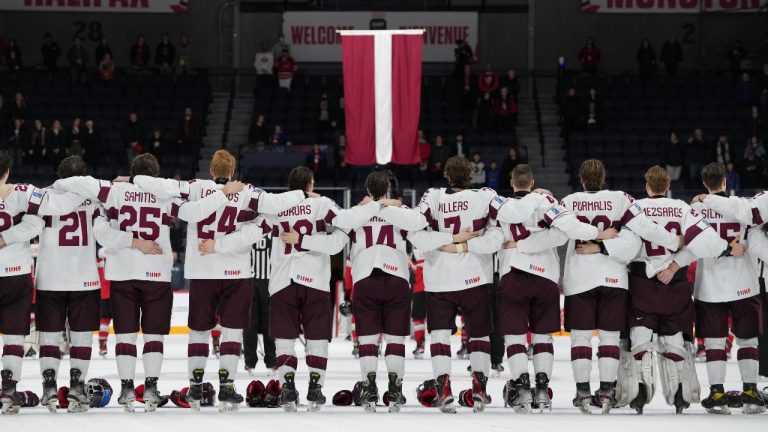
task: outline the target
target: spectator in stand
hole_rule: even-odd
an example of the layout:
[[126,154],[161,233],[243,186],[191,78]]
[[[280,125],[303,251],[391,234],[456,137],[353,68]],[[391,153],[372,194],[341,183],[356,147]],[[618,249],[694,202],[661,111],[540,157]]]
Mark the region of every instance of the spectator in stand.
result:
[[71,82],[74,83],[79,83],[84,82],[84,73],[88,58],[88,53],[86,49],[82,44],[81,40],[78,36],[73,39],[73,44],[68,51],[68,58],[70,66]]
[[254,67],[258,75],[272,74],[274,69],[274,55],[270,50],[266,42],[262,42],[261,45],[260,50],[256,53],[254,61]]
[[756,135],[749,138],[745,152],[745,159],[749,154],[753,154],[757,157],[761,159],[765,159],[768,154],[760,139]]
[[738,100],[742,105],[749,106],[754,104],[756,99],[757,94],[757,90],[756,86],[748,72],[744,72],[742,75],[741,80],[737,86]]
[[585,44],[578,53],[578,60],[581,62],[583,71],[594,77],[597,75],[598,66],[601,60],[601,51],[596,45],[593,37],[588,37]]
[[455,65],[455,74],[459,76],[463,75],[464,67],[471,64],[473,60],[474,55],[472,49],[469,44],[467,40],[457,39],[456,42],[456,48],[454,49]]
[[137,113],[131,112],[129,115],[129,119],[127,123],[123,128],[122,133],[123,141],[125,145],[129,160],[131,160],[134,156],[145,152],[142,142],[144,135],[143,131],[139,123]]
[[497,163],[495,160],[490,162],[489,166],[486,170],[486,186],[493,189],[499,189],[499,184],[501,173]]
[[654,75],[656,68],[656,53],[649,40],[646,37],[642,42],[636,53],[636,60],[638,64],[639,75],[644,78]]
[[86,162],[91,165],[100,161],[103,156],[101,137],[92,119],[88,119],[85,123],[85,128],[81,135],[81,145],[83,149]]
[[346,122],[345,113],[345,101],[344,96],[340,96],[338,100],[338,104],[334,114],[334,119],[336,123],[335,127],[340,130],[344,130]]
[[467,157],[470,153],[468,144],[464,142],[463,134],[460,133],[455,136],[453,151],[450,156],[456,156]]
[[768,131],[768,125],[764,119],[760,115],[758,107],[755,105],[753,105],[750,110],[750,114],[746,121],[746,130],[747,136],[756,136],[764,139]]
[[486,64],[484,72],[480,76],[478,80],[478,89],[481,94],[488,94],[492,95],[499,89],[500,82],[498,74],[494,72],[490,64]]
[[54,73],[57,69],[58,60],[61,55],[61,49],[57,42],[53,40],[51,33],[46,32],[44,36],[44,41],[41,47],[41,54],[43,59],[43,63],[48,71]]
[[30,137],[27,141],[27,145],[24,159],[24,163],[37,164],[44,162],[47,157],[47,146],[46,144],[47,132],[40,119],[34,119],[32,130],[28,133]]
[[80,141],[82,133],[81,128],[81,119],[77,117],[73,119],[71,127],[69,132],[68,139],[68,143],[70,147],[73,141]]
[[579,97],[574,87],[570,87],[565,98],[564,97],[561,103],[560,110],[562,130],[562,135],[567,140],[571,133],[579,129],[583,118],[583,106]]
[[158,160],[158,161],[162,162],[162,156],[165,150],[164,141],[163,137],[162,130],[158,128],[154,128],[151,134],[148,147],[146,152],[153,154]]
[[325,153],[321,148],[319,144],[315,143],[312,148],[307,154],[305,158],[305,166],[311,170],[315,174],[315,178],[321,177],[326,172],[327,162],[327,157]]
[[267,142],[269,138],[269,133],[267,129],[265,118],[264,114],[260,114],[256,116],[249,129],[249,144],[253,146],[264,146]]
[[493,127],[493,103],[492,94],[488,92],[482,94],[477,103],[477,112],[476,116],[477,120],[477,128],[482,131],[490,131]]
[[17,43],[15,38],[9,38],[7,46],[5,47],[6,65],[10,69],[14,70],[13,64],[17,64],[20,68],[22,64],[22,52]]
[[149,64],[151,54],[151,50],[145,39],[144,35],[139,35],[136,41],[131,48],[129,54],[131,65],[131,71],[134,73],[142,73]]
[[23,67],[21,59],[18,55],[16,51],[9,51],[8,53],[6,65],[8,69],[14,72],[20,71]]
[[317,141],[324,143],[331,142],[332,140],[333,128],[331,124],[331,118],[328,98],[327,94],[322,94],[319,105],[317,128]]
[[663,44],[660,55],[660,60],[665,64],[665,71],[667,76],[677,76],[680,65],[684,59],[682,47],[675,35],[670,35],[669,39]]
[[497,96],[493,102],[493,110],[496,121],[496,129],[499,131],[508,131],[514,128],[516,123],[517,109],[517,104],[514,97],[510,95],[507,87],[502,87],[499,96]]
[[735,166],[733,162],[729,162],[726,166],[726,176],[725,174],[726,182],[726,190],[736,192],[740,189],[740,184],[741,182],[739,173],[736,171]]
[[59,120],[54,120],[51,127],[46,135],[45,144],[48,151],[48,161],[55,170],[66,155],[66,151],[69,145],[65,132]]
[[745,150],[744,160],[744,186],[748,188],[755,188],[762,187],[764,178],[763,174],[765,167],[766,150],[758,138],[753,136],[751,137],[747,147]]
[[587,96],[586,102],[585,107],[586,105],[586,123],[587,127],[594,127],[599,124],[601,101],[597,93],[597,88],[591,87]]
[[283,50],[281,55],[275,65],[275,69],[278,81],[279,87],[290,90],[292,79],[297,69],[296,62],[290,56],[288,50]]
[[419,170],[424,173],[430,166],[430,161],[432,153],[432,148],[429,142],[425,138],[422,130],[418,130],[418,145],[420,161],[419,164]]
[[729,51],[727,55],[728,60],[730,65],[730,69],[731,73],[735,76],[741,71],[741,64],[744,59],[746,59],[748,53],[746,49],[740,40],[735,40],[733,47]]
[[282,52],[287,51],[290,55],[290,44],[286,40],[284,35],[280,34],[277,41],[273,44],[272,49],[273,57],[276,59],[282,56]]
[[186,34],[181,34],[177,52],[177,63],[178,67],[177,72],[179,74],[185,74],[188,72],[190,65],[190,56],[189,43],[188,38]]
[[346,155],[347,145],[347,140],[344,134],[339,135],[337,140],[337,144],[334,149],[334,157],[336,164],[336,180],[346,180],[348,174],[347,163],[345,159]]
[[692,136],[689,137],[687,147],[685,151],[686,161],[689,177],[692,180],[698,180],[700,177],[700,173],[703,166],[711,162],[711,158],[712,152],[710,146],[705,142],[702,128],[696,128]]
[[14,100],[13,104],[9,108],[9,114],[11,118],[20,118],[26,121],[30,114],[25,96],[21,92],[17,92],[14,96]]
[[737,162],[736,157],[735,149],[731,146],[725,133],[721,133],[716,143],[713,147],[713,153],[710,159],[713,161],[723,165],[724,166],[731,162]]
[[11,133],[7,140],[7,146],[12,152],[14,156],[14,160],[16,163],[20,162],[20,157],[22,154],[25,162],[28,157],[26,151],[31,145],[31,135],[23,119],[19,118],[14,118],[12,127],[11,128]]
[[97,65],[101,63],[108,54],[113,59],[113,53],[106,37],[102,37],[95,49],[94,54],[95,52],[95,61]]
[[191,107],[186,107],[182,119],[178,122],[176,135],[177,141],[177,150],[184,152],[191,152],[197,156],[197,150],[201,137],[201,131],[199,122],[193,115]]
[[283,146],[288,145],[287,134],[283,130],[281,125],[277,124],[274,128],[272,135],[271,133],[270,141],[271,145],[279,146]]
[[664,152],[663,162],[665,165],[671,181],[676,181],[680,179],[683,165],[685,161],[685,149],[676,132],[671,132],[670,135],[669,140],[665,147]]
[[500,183],[499,188],[503,190],[507,190],[511,187],[510,182],[512,170],[519,164],[524,164],[527,162],[526,158],[520,156],[518,149],[514,147],[510,147],[507,156],[501,164]]
[[431,171],[438,179],[442,174],[445,162],[453,155],[448,147],[444,145],[444,141],[442,135],[435,136],[434,145],[432,149],[432,158],[431,156],[432,166]]
[[115,76],[115,66],[110,53],[106,53],[98,65],[98,76],[101,81],[107,82],[113,80]]
[[462,106],[465,112],[473,111],[476,103],[477,95],[477,87],[478,79],[472,71],[472,67],[468,64],[464,66],[462,76],[462,89],[461,94]]
[[515,69],[509,69],[506,76],[502,80],[500,85],[507,88],[511,96],[517,101],[519,96],[520,90],[520,84]]
[[479,188],[485,186],[486,182],[486,174],[485,165],[481,159],[481,155],[479,152],[475,152],[472,157],[472,163],[473,167],[472,176],[472,187]]
[[155,53],[155,63],[159,68],[160,74],[167,75],[173,74],[174,62],[176,55],[176,51],[174,46],[170,40],[167,31],[161,34],[161,42],[157,45]]

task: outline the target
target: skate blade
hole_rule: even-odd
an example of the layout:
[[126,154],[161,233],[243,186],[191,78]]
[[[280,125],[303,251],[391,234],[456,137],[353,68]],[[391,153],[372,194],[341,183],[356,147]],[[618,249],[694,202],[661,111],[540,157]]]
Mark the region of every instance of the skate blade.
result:
[[424,357],[424,355],[422,354],[414,354],[414,359],[418,360],[422,360]]
[[513,406],[512,408],[515,413],[520,414],[529,414],[532,412],[532,408],[528,405],[522,405],[520,406]]
[[451,402],[447,404],[445,404],[439,408],[441,412],[450,414],[454,414],[456,413],[456,409]]
[[742,408],[742,413],[747,415],[760,414],[766,411],[766,410],[765,406],[758,405],[752,404],[745,404]]
[[390,403],[389,410],[390,413],[399,413],[401,410],[401,404],[394,403]]
[[7,399],[1,399],[0,403],[2,403],[2,409],[1,411],[3,415],[13,415],[18,414],[20,407],[21,406],[16,406],[12,404],[11,400]]
[[133,413],[135,412],[135,408],[133,402],[128,402],[122,404],[124,411],[129,413]]
[[283,404],[282,407],[285,412],[290,412],[292,413],[297,412],[297,404],[294,400],[294,402],[290,402],[286,403]]
[[56,413],[57,411],[57,400],[53,399],[55,400],[51,400],[46,406],[49,412],[52,413]]
[[239,409],[239,404],[235,404],[231,402],[220,402],[219,408],[219,412],[222,413],[228,413],[237,412]]
[[376,402],[365,402],[363,406],[366,413],[376,413]]
[[482,413],[485,409],[486,404],[482,402],[479,402],[475,401],[473,407],[473,412],[476,413]]
[[317,403],[318,402],[308,402],[307,409],[308,412],[317,412],[321,410],[322,405]]
[[588,415],[592,414],[592,411],[590,407],[590,403],[587,401],[586,403],[582,404],[579,405],[578,408],[582,414],[588,414]]
[[711,414],[728,415],[732,414],[731,413],[730,409],[726,406],[722,406],[720,407],[709,408],[705,410]]
[[605,403],[605,401],[602,405],[602,414],[605,415],[609,414],[611,410],[612,406],[609,403]]
[[188,401],[189,405],[190,405],[190,409],[196,412],[199,412],[201,407],[201,402],[199,401]]
[[157,410],[158,404],[153,402],[146,402],[145,400],[145,412],[149,413],[150,412],[154,412]]
[[68,414],[69,413],[82,413],[87,411],[89,407],[89,405],[80,403],[79,402],[69,401],[69,405],[67,409]]

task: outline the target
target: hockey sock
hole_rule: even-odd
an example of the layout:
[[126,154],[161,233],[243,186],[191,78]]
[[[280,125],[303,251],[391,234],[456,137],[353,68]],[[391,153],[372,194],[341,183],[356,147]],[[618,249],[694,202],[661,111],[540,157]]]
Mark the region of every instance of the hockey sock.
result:
[[108,338],[111,319],[109,318],[101,318],[100,321],[100,325],[99,329],[98,338],[99,342],[102,342],[107,340]]
[[398,377],[402,378],[404,374],[405,360],[405,337],[386,334],[385,333],[384,338],[386,342],[385,359],[386,366],[389,373],[396,373]]
[[22,360],[24,353],[24,336],[20,335],[3,335],[3,349],[2,356],[3,370],[8,370],[12,372],[13,378],[17,381],[19,381],[21,376]]
[[55,372],[55,376],[58,377],[61,358],[61,351],[59,345],[62,340],[62,332],[39,332],[40,352],[39,350],[40,367],[41,373],[49,369],[53,369]]
[[[637,326],[630,329],[630,339],[632,344],[631,349],[632,353],[643,345],[648,343],[652,341],[653,334],[653,330],[646,327],[641,326]],[[637,352],[634,356],[635,360],[641,360],[647,351],[648,350],[642,350]]]
[[478,338],[471,337],[469,341],[470,355],[470,363],[473,372],[483,372],[486,376],[490,373],[491,361],[490,355],[491,347],[489,335],[484,337]]
[[164,343],[163,345],[164,336],[155,334],[143,334],[144,346],[142,355],[145,377],[159,377],[162,367],[163,359]]
[[758,339],[756,338],[742,339],[736,338],[739,348],[737,354],[738,364],[743,384],[744,383],[756,383],[758,378],[759,362]]
[[295,339],[285,339],[275,338],[276,364],[278,371],[278,375],[281,385],[284,383],[284,377],[286,373],[295,372],[297,368],[297,359],[295,349]]
[[71,341],[70,356],[70,367],[81,371],[81,381],[87,381],[86,377],[88,372],[92,351],[93,336],[91,331],[79,332],[71,331],[70,334]]
[[727,355],[725,350],[726,338],[705,338],[704,341],[706,349],[706,357],[707,373],[710,386],[714,385],[723,384],[725,379],[726,369]]
[[368,335],[366,336],[358,336],[359,348],[358,353],[362,378],[365,380],[369,372],[376,372],[378,364],[378,356],[379,348],[378,341],[379,335]]
[[533,364],[535,373],[545,373],[548,377],[552,378],[553,362],[553,356],[554,352],[553,347],[553,338],[551,334],[532,334],[532,343],[534,344],[533,355]]
[[199,369],[205,370],[210,350],[209,342],[211,331],[199,331],[190,329],[189,333],[188,352],[188,374],[191,381],[194,370]]
[[571,330],[571,359],[573,374],[576,383],[588,383],[590,379],[592,356],[592,349],[591,342],[593,330]]
[[522,374],[528,372],[528,364],[527,349],[525,345],[526,341],[526,335],[505,335],[504,339],[506,347],[508,365],[512,379],[517,379]]
[[450,340],[451,330],[432,330],[430,334],[431,343],[430,347],[431,359],[434,376],[438,377],[442,375],[451,373],[451,355]]
[[355,316],[353,315],[350,320],[351,340],[352,338],[353,343],[359,343],[359,339],[356,331]]
[[598,364],[600,379],[601,382],[615,382],[618,376],[619,358],[619,350],[620,332],[616,331],[612,331],[598,330]]
[[315,340],[309,340],[308,338],[306,346],[306,358],[305,360],[310,373],[314,372],[318,373],[320,377],[319,384],[323,385],[324,383],[327,365],[328,349],[328,345],[329,341],[325,339]]
[[414,319],[412,320],[414,331],[414,336],[417,346],[424,342],[425,338],[425,333],[426,327],[424,319]]
[[220,368],[228,371],[233,380],[237,373],[237,368],[240,357],[243,339],[243,330],[224,327],[222,325],[221,329],[220,358]]
[[125,334],[116,334],[116,345],[115,349],[118,372],[119,378],[122,380],[128,379],[133,380],[135,377],[135,371],[137,352],[136,344],[137,338],[137,333],[127,333]]

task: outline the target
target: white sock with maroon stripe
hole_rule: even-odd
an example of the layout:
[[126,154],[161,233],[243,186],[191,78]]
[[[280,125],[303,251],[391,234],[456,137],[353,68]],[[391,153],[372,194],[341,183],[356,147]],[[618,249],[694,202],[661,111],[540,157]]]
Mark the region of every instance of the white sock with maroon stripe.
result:
[[319,384],[323,385],[324,383],[327,365],[328,349],[328,340],[324,339],[318,340],[309,340],[308,338],[306,346],[306,363],[310,372],[317,372],[320,376]]
[[8,370],[12,372],[13,379],[19,381],[21,377],[22,364],[22,360],[24,353],[24,336],[16,335],[3,335],[3,349],[2,356],[3,370]]
[[297,365],[297,359],[295,349],[295,339],[284,339],[276,338],[275,340],[276,362],[279,380],[281,385],[285,382],[284,377],[287,373],[296,371]]
[[508,365],[512,379],[518,379],[521,374],[528,372],[528,361],[526,345],[526,335],[505,335],[504,338],[507,355]]
[[398,377],[402,378],[404,374],[405,360],[405,337],[385,334],[384,338],[386,342],[385,359],[386,366],[389,373],[396,373]]
[[469,343],[471,352],[470,353],[470,363],[473,372],[481,372],[487,376],[489,375],[491,366],[490,351],[490,338],[487,336],[480,338],[470,338]]
[[77,332],[71,331],[70,334],[70,367],[81,371],[81,381],[87,381],[86,377],[88,372],[92,351],[93,336],[92,332]]
[[61,358],[61,352],[59,346],[63,339],[62,332],[38,332],[40,348],[39,356],[40,362],[40,369],[41,373],[49,369],[53,369],[57,378],[59,373]]
[[710,386],[724,383],[726,372],[727,355],[725,350],[726,338],[705,338],[704,341],[706,349],[706,362],[708,379]]
[[368,372],[376,372],[378,367],[379,335],[358,336],[359,347],[358,352],[362,379],[366,381]]
[[163,359],[164,343],[163,345],[164,336],[155,334],[144,334],[143,336],[144,344],[142,357],[144,369],[145,377],[159,377],[162,367]]
[[225,370],[229,373],[230,379],[235,379],[237,372],[237,368],[241,352],[243,340],[243,330],[228,328],[222,326],[221,329],[220,355],[219,368]]
[[619,350],[620,332],[616,331],[612,331],[598,330],[598,364],[600,379],[601,382],[615,382],[618,376],[619,358]]
[[451,353],[450,340],[451,330],[432,330],[430,334],[431,345],[430,346],[431,359],[433,371],[435,378],[445,374],[451,375]]
[[593,330],[571,330],[571,360],[574,379],[576,383],[589,383],[591,371],[592,353],[592,342]]
[[553,363],[553,338],[551,334],[532,334],[532,342],[534,346],[533,355],[533,364],[535,373],[545,373],[550,378],[552,377]]
[[200,369],[205,370],[209,353],[210,346],[209,344],[211,333],[211,331],[198,331],[190,329],[189,333],[188,348],[188,372],[190,380],[192,379],[193,370]]
[[758,338],[743,339],[737,338],[737,342],[739,347],[737,354],[738,364],[743,384],[744,383],[756,383],[758,378],[759,366]]
[[122,380],[128,379],[132,380],[135,379],[135,372],[137,352],[136,345],[137,337],[137,333],[129,333],[127,334],[116,334],[116,349],[115,347],[117,365],[119,378]]

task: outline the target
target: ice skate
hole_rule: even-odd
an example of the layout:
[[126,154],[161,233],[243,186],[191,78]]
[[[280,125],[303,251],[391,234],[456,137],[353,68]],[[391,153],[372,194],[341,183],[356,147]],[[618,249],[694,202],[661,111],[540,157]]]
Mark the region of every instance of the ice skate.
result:
[[532,398],[529,375],[528,373],[522,373],[518,379],[514,380],[509,380],[506,384],[504,389],[505,405],[511,407],[517,414],[526,414],[531,412],[531,408]]
[[638,393],[635,399],[629,403],[629,407],[636,410],[637,414],[642,415],[644,407],[648,402],[648,395],[646,387],[644,383],[639,383]]
[[676,414],[682,414],[684,409],[688,409],[690,407],[690,403],[689,403],[684,399],[682,391],[682,384],[679,386],[674,398],[674,403]]
[[472,372],[472,389],[473,391],[472,398],[474,402],[473,411],[477,413],[484,411],[486,405],[491,404],[491,397],[487,394],[486,389],[488,378],[481,372]]
[[731,413],[729,408],[727,405],[727,398],[722,384],[710,386],[710,394],[708,397],[701,401],[701,405],[705,408],[708,413],[715,414],[724,414],[726,415]]
[[204,369],[194,369],[192,375],[192,380],[191,378],[187,396],[187,401],[189,404],[191,409],[195,411],[199,411],[201,406],[201,402],[203,397],[202,387],[204,374]]
[[257,375],[256,374],[255,366],[244,365],[246,366],[244,367],[249,376],[253,377]]
[[297,412],[298,392],[296,391],[294,379],[295,375],[293,372],[285,373],[284,380],[278,401],[279,405],[287,412]]
[[157,389],[157,385],[158,377],[147,377],[145,380],[145,386],[143,396],[145,407],[145,412],[154,412],[163,400]]
[[591,414],[592,396],[589,383],[576,383],[577,390],[576,395],[573,400],[573,405],[579,409],[584,414]]
[[134,382],[132,379],[128,379],[124,380],[121,380],[121,391],[120,395],[118,399],[118,403],[123,406],[125,412],[134,412],[135,393]]
[[496,363],[491,366],[491,376],[494,377],[499,377],[505,370],[504,366],[500,363]]
[[744,389],[741,394],[742,413],[747,414],[760,414],[765,412],[765,408],[766,402],[762,394],[758,390],[756,384],[753,383],[749,384],[744,383]]
[[243,396],[237,393],[232,379],[229,379],[229,372],[222,369],[217,373],[219,374],[220,386],[218,397],[219,403],[219,412],[234,412],[239,410],[240,405],[244,400]]
[[315,412],[319,411],[326,401],[326,397],[322,394],[322,385],[319,383],[320,379],[320,374],[316,372],[311,372],[307,396],[308,406],[308,412]]
[[456,353],[457,359],[469,359],[468,345],[467,343],[463,343],[461,347]]
[[85,390],[85,384],[81,379],[81,370],[72,368],[70,371],[70,388],[67,397],[69,404],[67,410],[71,413],[77,413],[86,412],[90,405],[90,399]]
[[55,375],[55,371],[52,369],[48,369],[42,372],[43,382],[43,392],[41,398],[41,405],[45,406],[52,413],[56,412],[58,401],[58,388]]
[[363,383],[363,387],[361,401],[365,412],[372,413],[376,413],[376,406],[379,400],[378,389],[376,383],[376,372],[369,372],[366,377],[366,379]]
[[546,409],[550,411],[552,410],[549,386],[549,379],[546,373],[541,372],[536,374],[536,388],[532,392],[533,401],[531,405],[532,409],[538,409],[541,413]]
[[454,399],[451,388],[450,378],[448,374],[440,375],[436,380],[437,395],[433,405],[439,408],[441,412],[448,413],[456,413],[456,409],[453,405]]
[[388,376],[389,380],[388,391],[389,413],[395,413],[399,412],[402,406],[406,403],[406,399],[403,395],[402,390],[402,379],[398,377],[396,373],[389,373]]
[[596,391],[594,399],[597,405],[602,408],[602,414],[609,414],[611,409],[615,406],[617,401],[616,396],[615,384],[608,382],[600,382],[600,388]]
[[2,381],[2,388],[0,391],[0,402],[2,405],[2,413],[7,415],[18,414],[20,408],[23,402],[22,398],[16,390],[17,381],[13,379],[13,373],[9,370],[3,370],[0,374]]
[[414,358],[415,359],[419,359],[419,360],[424,358],[425,349],[424,346],[424,342],[423,339],[420,343],[419,342],[413,352]]
[[354,342],[353,345],[352,355],[355,359],[359,359],[359,344],[358,342]]

